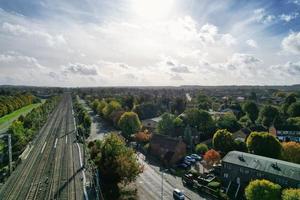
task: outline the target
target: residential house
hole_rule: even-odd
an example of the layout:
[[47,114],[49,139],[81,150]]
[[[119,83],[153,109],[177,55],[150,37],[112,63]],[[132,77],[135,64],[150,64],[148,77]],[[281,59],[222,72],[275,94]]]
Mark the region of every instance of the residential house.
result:
[[221,177],[226,188],[227,194],[232,198],[237,198],[243,194],[244,188],[248,185],[251,180],[260,179],[266,179],[278,184],[279,184],[284,188],[300,188],[300,165],[293,163],[252,154],[236,151],[231,151],[223,158],[222,163]]
[[182,158],[186,155],[186,144],[181,140],[183,139],[177,139],[169,137],[164,135],[158,134],[153,134],[153,135],[150,141],[150,151],[151,155],[156,156],[162,161],[162,163],[168,166],[171,166],[175,164]]
[[142,120],[142,126],[147,129],[151,131],[151,132],[155,132],[159,121],[161,121],[161,117],[156,117],[154,118],[153,118]]

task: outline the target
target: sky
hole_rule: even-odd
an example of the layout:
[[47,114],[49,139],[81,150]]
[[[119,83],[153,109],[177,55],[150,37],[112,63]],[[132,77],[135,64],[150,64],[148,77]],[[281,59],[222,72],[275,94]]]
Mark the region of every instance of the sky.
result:
[[300,83],[300,0],[117,0],[0,0],[0,85],[27,85],[73,87],[104,86],[169,86],[192,85],[287,85]]

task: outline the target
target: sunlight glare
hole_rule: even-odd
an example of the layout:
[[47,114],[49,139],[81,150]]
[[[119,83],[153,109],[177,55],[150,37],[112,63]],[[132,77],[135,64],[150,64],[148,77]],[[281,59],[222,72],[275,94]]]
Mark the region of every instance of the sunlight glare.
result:
[[161,19],[168,16],[173,6],[174,2],[174,0],[131,0],[131,6],[133,11],[138,17],[143,18],[149,20]]

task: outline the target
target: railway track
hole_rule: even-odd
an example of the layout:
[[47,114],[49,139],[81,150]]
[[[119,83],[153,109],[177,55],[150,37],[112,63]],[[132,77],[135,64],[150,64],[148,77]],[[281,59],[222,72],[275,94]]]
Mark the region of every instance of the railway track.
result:
[[[82,185],[78,175],[78,163],[76,155],[74,155],[74,128],[72,112],[71,100],[70,96],[64,95],[61,101],[35,139],[34,146],[26,160],[24,160],[6,183],[0,190],[0,199],[26,199],[30,200],[37,199],[71,199],[83,199],[83,194],[77,195],[82,189]],[[77,187],[81,184],[81,188]]]
[[20,164],[24,166],[18,166],[16,170],[13,173],[10,178],[5,185],[1,188],[0,195],[0,199],[18,199],[19,195],[20,197],[23,189],[24,191],[24,185],[29,176],[29,173],[34,165],[36,160],[37,160],[38,154],[38,153],[44,144],[43,142],[38,142],[41,141],[46,141],[50,135],[51,134],[43,134],[49,132],[51,128],[55,123],[57,120],[59,114],[59,110],[60,110],[62,106],[62,102],[60,102],[60,103],[50,116],[50,121],[47,122],[42,128],[36,139],[34,139],[33,145],[35,145],[28,157],[28,158]]

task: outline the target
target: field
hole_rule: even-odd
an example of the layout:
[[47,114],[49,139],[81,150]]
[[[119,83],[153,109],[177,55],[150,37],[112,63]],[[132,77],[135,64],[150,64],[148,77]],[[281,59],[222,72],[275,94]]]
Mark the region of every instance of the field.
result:
[[15,111],[0,118],[0,134],[1,134],[7,131],[11,123],[21,115],[25,115],[29,112],[34,108],[35,108],[42,104],[41,103],[37,103],[35,104],[31,104],[21,108]]

